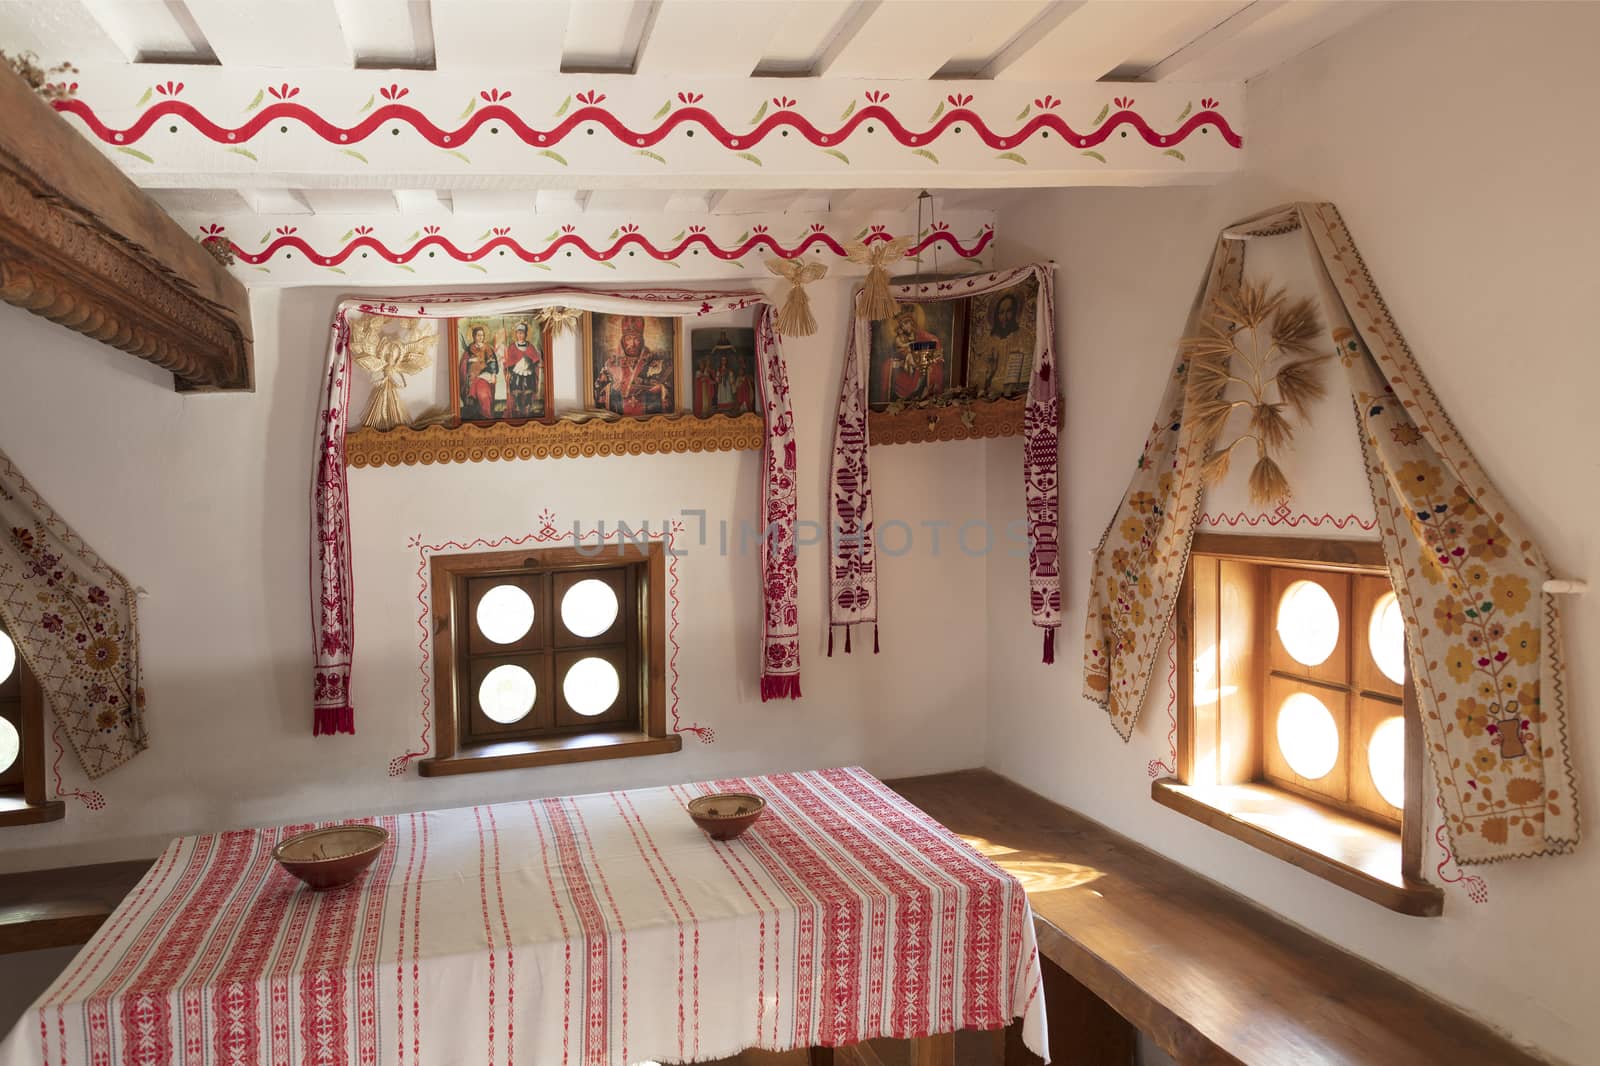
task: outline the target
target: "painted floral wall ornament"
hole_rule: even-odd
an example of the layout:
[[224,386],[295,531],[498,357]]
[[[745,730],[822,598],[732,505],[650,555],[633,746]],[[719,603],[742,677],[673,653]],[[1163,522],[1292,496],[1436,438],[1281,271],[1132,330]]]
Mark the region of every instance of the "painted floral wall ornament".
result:
[[374,389],[362,419],[362,426],[382,431],[412,424],[400,396],[400,390],[405,384],[406,376],[422,372],[433,365],[433,351],[437,349],[438,335],[435,327],[420,320],[406,320],[402,322],[377,316],[356,316],[351,324],[351,346],[357,364],[372,375]]
[[549,306],[536,309],[533,313],[534,320],[548,332],[552,340],[567,332],[575,332],[577,324],[583,313],[580,309],[557,306]]
[[903,237],[874,243],[854,242],[845,246],[846,255],[851,262],[867,265],[868,271],[857,307],[858,318],[870,321],[886,320],[896,313],[899,305],[890,292],[889,264],[900,261],[912,243],[912,237]]
[[825,264],[769,256],[764,261],[769,272],[787,281],[791,288],[778,313],[777,324],[782,335],[799,337],[814,335],[817,331],[817,323],[811,309],[805,286],[824,277],[828,271]]
[[[1206,310],[1199,334],[1183,341],[1188,360],[1187,391],[1197,444],[1210,451],[1201,470],[1205,482],[1212,485],[1226,477],[1234,449],[1248,440],[1254,442],[1257,459],[1248,479],[1252,502],[1265,507],[1290,494],[1290,486],[1274,456],[1291,442],[1295,430],[1284,411],[1290,407],[1302,422],[1309,422],[1309,405],[1327,392],[1320,369],[1332,356],[1315,352],[1312,345],[1324,331],[1314,301],[1308,297],[1289,302],[1284,290],[1271,291],[1267,284],[1243,283],[1235,289],[1217,293]],[[1249,421],[1246,430],[1222,448],[1215,447],[1231,415],[1239,408],[1248,409]],[[1248,391],[1248,398],[1228,400],[1227,387],[1236,384]]]

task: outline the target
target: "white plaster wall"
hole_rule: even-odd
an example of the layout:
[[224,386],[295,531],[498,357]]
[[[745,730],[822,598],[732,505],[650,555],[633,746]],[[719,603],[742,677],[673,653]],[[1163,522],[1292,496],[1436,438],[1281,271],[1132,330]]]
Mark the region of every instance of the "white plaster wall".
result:
[[[108,807],[93,813],[70,797],[64,822],[0,831],[0,871],[155,854],[174,835],[245,825],[456,805],[775,770],[859,763],[886,777],[975,765],[984,751],[985,649],[980,610],[984,560],[919,549],[884,565],[884,652],[824,658],[822,548],[802,548],[803,700],[761,704],[755,682],[760,615],[756,558],[717,552],[716,522],[756,522],[759,455],[753,452],[359,470],[351,472],[357,601],[356,736],[311,736],[308,535],[311,434],[335,290],[260,291],[253,300],[258,388],[254,395],[180,396],[156,369],[22,311],[0,307],[0,444],[85,538],[150,594],[140,605],[152,747],[90,787],[70,755],[61,763],[67,785],[103,791]],[[386,774],[390,758],[415,746],[420,724],[417,552],[408,543],[528,533],[545,507],[569,524],[660,522],[687,507],[707,510],[712,543],[680,559],[679,690],[682,720],[714,727],[714,744],[687,735],[681,754],[432,780]],[[814,285],[820,333],[787,345],[799,432],[802,518],[820,521],[843,334],[846,282]],[[959,523],[983,515],[981,447],[952,444],[875,452],[881,517]]]
[[[1067,424],[1062,457],[1066,610],[1058,664],[1046,676],[1036,668],[1037,640],[1013,607],[1026,592],[1025,566],[1009,558],[990,558],[990,766],[1194,868],[1556,1057],[1593,1063],[1600,1027],[1594,1008],[1600,929],[1593,907],[1600,846],[1589,840],[1573,856],[1482,867],[1490,902],[1474,906],[1459,887],[1449,889],[1443,918],[1400,917],[1157,805],[1149,797],[1148,761],[1167,756],[1167,684],[1162,670],[1132,744],[1119,741],[1101,709],[1081,698],[1081,634],[1091,553],[1125,488],[1219,228],[1240,217],[1296,198],[1337,202],[1385,297],[1446,406],[1497,484],[1532,527],[1557,572],[1600,580],[1600,501],[1593,492],[1600,463],[1590,440],[1600,376],[1593,314],[1600,287],[1600,212],[1593,203],[1600,144],[1589,134],[1600,111],[1600,74],[1591,52],[1600,35],[1600,4],[1402,4],[1250,85],[1250,167],[1241,179],[1215,190],[1077,190],[1030,193],[1002,209],[1003,264],[1053,256],[1058,262],[1059,336],[1066,354]],[[1573,722],[1580,773],[1592,783],[1600,757],[1594,654],[1600,647],[1600,599],[1594,594],[1565,604]],[[1347,423],[1296,461],[1297,510],[1341,515],[1359,507],[1360,473],[1340,460]],[[988,445],[990,520],[1021,512],[1017,441]]]

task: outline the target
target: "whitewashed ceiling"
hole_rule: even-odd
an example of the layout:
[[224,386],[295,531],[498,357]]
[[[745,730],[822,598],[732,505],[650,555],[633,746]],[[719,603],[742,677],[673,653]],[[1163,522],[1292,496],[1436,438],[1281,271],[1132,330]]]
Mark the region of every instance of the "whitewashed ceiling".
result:
[[[745,269],[741,252],[823,255],[862,232],[951,234],[938,248],[985,262],[970,246],[991,218],[989,190],[1025,186],[1214,182],[1240,165],[1244,140],[1243,84],[1384,7],[1368,0],[267,0],[0,0],[0,47],[77,65],[78,98],[63,113],[180,221],[239,247],[241,276],[255,284],[299,284],[314,270],[491,273],[506,281],[574,257],[607,274],[629,258],[662,270]],[[924,185],[936,192],[917,219],[914,198]]]

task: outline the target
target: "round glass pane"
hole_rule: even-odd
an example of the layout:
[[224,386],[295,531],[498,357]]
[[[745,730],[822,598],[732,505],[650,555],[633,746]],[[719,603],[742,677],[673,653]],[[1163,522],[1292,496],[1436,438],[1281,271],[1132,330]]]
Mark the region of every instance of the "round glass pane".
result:
[[0,773],[4,773],[11,768],[19,756],[20,750],[20,736],[14,724],[7,719],[0,718]]
[[1288,697],[1281,706],[1277,716],[1277,739],[1280,750],[1292,770],[1301,777],[1310,780],[1320,779],[1334,768],[1339,752],[1339,733],[1331,712],[1316,696],[1305,692],[1297,692]]
[[1404,685],[1406,641],[1403,618],[1399,609],[1396,595],[1391,591],[1383,595],[1375,606],[1369,624],[1368,636],[1370,653],[1382,673],[1391,681],[1398,685]]
[[1369,773],[1378,792],[1387,803],[1396,808],[1403,808],[1405,796],[1404,753],[1404,725],[1401,716],[1385,719],[1374,731],[1369,741],[1367,752]]
[[1294,582],[1285,590],[1277,611],[1276,631],[1286,651],[1298,662],[1306,666],[1316,666],[1326,661],[1337,646],[1339,631],[1339,615],[1333,600],[1322,586],[1314,581],[1300,580]]
[[502,584],[490,589],[479,602],[476,613],[478,627],[485,637],[498,644],[508,644],[519,640],[530,631],[535,617],[534,603],[524,590],[514,585]]
[[577,582],[562,597],[561,614],[563,624],[573,635],[586,638],[598,636],[610,629],[617,617],[619,608],[618,598],[610,585],[598,579],[590,578]]
[[15,646],[8,634],[0,631],[0,683],[7,681],[15,669],[17,656]]
[[620,677],[612,663],[597,657],[588,657],[577,662],[567,671],[563,683],[563,691],[567,704],[580,715],[591,716],[602,714],[613,706],[620,692]]
[[520,721],[531,711],[536,700],[537,688],[534,678],[523,667],[512,664],[504,664],[494,668],[484,678],[479,689],[479,703],[486,716],[499,724],[510,724]]

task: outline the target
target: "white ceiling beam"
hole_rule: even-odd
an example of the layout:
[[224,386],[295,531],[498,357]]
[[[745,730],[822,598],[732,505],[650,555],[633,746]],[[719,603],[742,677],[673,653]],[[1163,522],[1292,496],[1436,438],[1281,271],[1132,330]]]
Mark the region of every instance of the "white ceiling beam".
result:
[[672,195],[670,190],[625,189],[596,189],[589,194],[585,210],[587,214],[622,213],[633,215],[650,215],[662,213],[666,208]]
[[[125,59],[130,62],[209,63],[217,61],[210,45],[186,7],[180,3],[129,3],[124,0],[82,0],[82,6],[92,14],[100,27],[118,46]],[[39,0],[40,4],[55,12],[68,5],[60,0]]]
[[511,213],[525,213],[534,207],[536,200],[532,190],[463,189],[452,191],[453,208],[456,215],[501,215]]
[[398,211],[395,199],[390,190],[384,189],[304,189],[300,194],[311,207],[315,215],[396,215]]
[[639,53],[656,13],[659,0],[593,0],[573,5],[568,16],[560,70],[573,72],[632,73]]
[[853,33],[832,43],[817,72],[819,76],[879,79],[928,79],[948,64],[965,62],[981,66],[1045,8],[1043,0],[881,0],[862,8]]
[[808,0],[808,2],[787,4],[754,71],[759,76],[802,76],[814,73],[831,44],[851,22],[855,11],[864,5],[864,0]]
[[313,213],[313,209],[305,197],[294,189],[248,188],[237,192],[255,213],[288,215]]
[[988,3],[983,6],[982,15],[974,19],[969,27],[969,35],[959,40],[956,49],[933,76],[944,78],[967,78],[986,77],[996,55],[1000,54],[1059,9],[1076,7],[1082,0],[1032,0],[1032,2]]
[[830,211],[832,196],[827,190],[807,190],[797,193],[784,209],[787,214],[800,213],[816,214]]
[[580,213],[586,208],[587,191],[572,189],[540,189],[535,191],[535,210],[537,214],[546,215],[565,213]]
[[1236,80],[1248,80],[1270,70],[1388,6],[1380,0],[1259,0],[1147,71],[1146,78],[1152,82],[1180,78],[1186,81],[1220,75]]
[[554,73],[561,69],[563,45],[572,4],[567,0],[434,0],[430,7],[436,69],[449,71],[508,70],[531,74]]
[[831,201],[831,209],[836,212],[853,213],[903,210],[914,204],[917,191],[907,189],[883,188],[869,189],[841,189],[835,192]]
[[428,69],[434,67],[434,45],[429,0],[334,0],[341,27],[357,67],[377,69],[397,68]]
[[453,198],[447,203],[439,190],[429,189],[396,189],[392,191],[398,211],[402,214],[427,214],[453,211]]
[[1121,0],[1090,0],[1074,7],[1063,17],[1023,47],[1011,46],[994,64],[989,73],[999,80],[1032,80],[1096,81],[1118,69],[1144,63],[1140,72],[1221,23],[1248,4],[1249,0],[1150,0],[1132,3]]
[[119,40],[88,5],[77,0],[12,0],[0,5],[0,44],[11,54],[34,52],[42,66],[50,67],[66,61],[80,67],[94,64],[123,62],[135,58],[130,46]]
[[755,70],[786,11],[794,6],[791,0],[746,0],[734,5],[721,0],[661,0],[648,34],[640,49],[633,73],[646,76],[745,77]]
[[241,190],[219,188],[205,189],[169,188],[148,190],[149,194],[165,212],[174,216],[182,214],[235,215],[254,211],[248,199]]
[[670,213],[693,214],[707,214],[711,213],[713,193],[703,190],[676,190],[670,192],[664,210]]
[[219,61],[226,66],[284,68],[349,68],[354,59],[343,34],[337,7],[325,0],[274,0],[270,3],[238,3],[233,0],[185,0],[187,8]]

